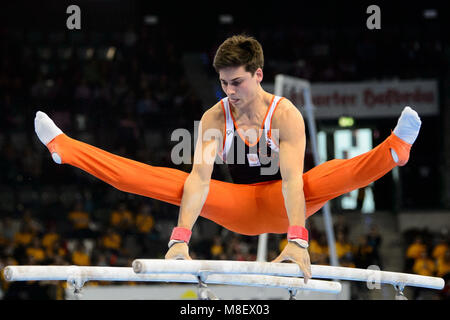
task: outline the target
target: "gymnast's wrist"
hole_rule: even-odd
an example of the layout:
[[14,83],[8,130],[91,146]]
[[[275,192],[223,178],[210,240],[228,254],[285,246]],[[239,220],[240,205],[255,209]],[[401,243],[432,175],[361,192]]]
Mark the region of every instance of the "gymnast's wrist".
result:
[[292,242],[295,243],[302,248],[306,249],[309,245],[308,240],[309,242],[309,236],[308,231],[305,227],[296,225],[293,226],[289,226],[287,235],[288,241],[288,242]]
[[191,230],[188,229],[183,227],[176,227],[174,228],[173,228],[169,243],[168,242],[168,247],[171,248],[174,244],[179,243],[183,243],[189,244],[190,238],[192,234]]

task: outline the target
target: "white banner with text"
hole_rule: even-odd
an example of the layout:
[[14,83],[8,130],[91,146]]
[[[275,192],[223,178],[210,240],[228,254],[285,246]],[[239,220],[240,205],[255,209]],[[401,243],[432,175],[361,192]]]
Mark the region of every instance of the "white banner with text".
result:
[[[432,116],[439,115],[439,107],[438,84],[437,80],[416,80],[408,81],[388,81],[366,82],[344,83],[311,83],[312,102],[315,108],[314,113],[316,119],[336,119],[342,116],[349,116],[357,118],[373,118],[398,117],[405,106],[409,106],[416,110],[421,116]],[[282,95],[289,99],[301,110],[304,104],[301,82],[297,87],[294,81],[283,81],[282,88]]]

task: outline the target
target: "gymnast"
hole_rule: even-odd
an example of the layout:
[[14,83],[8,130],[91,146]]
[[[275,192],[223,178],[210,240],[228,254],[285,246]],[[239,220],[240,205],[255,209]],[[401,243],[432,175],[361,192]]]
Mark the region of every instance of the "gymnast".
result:
[[[419,133],[421,121],[417,113],[409,107],[404,108],[393,131],[383,142],[370,151],[350,159],[335,159],[319,165],[303,174],[303,169],[306,140],[304,120],[298,108],[287,98],[275,96],[262,88],[264,59],[262,47],[255,38],[244,35],[236,35],[225,40],[217,50],[213,63],[226,97],[204,112],[201,118],[192,169],[190,173],[171,168],[156,167],[118,156],[69,137],[43,112],[38,111],[34,121],[36,135],[48,149],[55,163],[72,165],[81,169],[122,191],[148,197],[176,205],[180,207],[177,225],[173,229],[165,259],[190,259],[188,246],[192,229],[198,217],[202,216],[234,232],[246,235],[259,235],[265,233],[287,234],[288,242],[284,249],[273,262],[289,261],[298,264],[304,275],[305,284],[311,276],[311,268],[308,250],[308,232],[305,226],[305,220],[320,209],[327,201],[356,189],[364,187],[383,176],[397,166],[404,166],[409,159],[411,148]],[[217,155],[227,164],[233,183],[210,179]]]

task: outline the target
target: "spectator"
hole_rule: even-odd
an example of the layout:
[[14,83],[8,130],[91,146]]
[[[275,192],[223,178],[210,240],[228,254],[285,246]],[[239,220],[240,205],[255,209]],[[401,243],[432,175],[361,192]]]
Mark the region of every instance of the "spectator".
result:
[[340,230],[342,231],[338,231],[335,244],[336,246],[336,253],[338,260],[343,259],[347,255],[347,259],[352,256],[352,252],[353,248],[351,243],[347,241],[344,231]]
[[381,242],[382,244],[382,238],[376,225],[372,225],[369,232],[367,236],[367,244],[372,247],[372,260],[371,264],[373,265],[377,265],[380,269],[383,269],[382,260],[380,252]]
[[434,260],[429,257],[427,251],[425,250],[426,251],[421,251],[420,256],[415,259],[413,267],[413,272],[420,275],[427,276],[434,276],[434,275],[436,271],[436,265]]
[[[413,272],[420,275],[425,276],[434,276],[436,271],[436,264],[434,260],[430,258],[426,250],[421,252],[419,257],[415,259],[413,267]],[[421,298],[422,294],[429,292],[430,291],[417,287],[415,287],[413,291],[413,299],[416,300]]]
[[211,259],[216,260],[220,260],[223,254],[224,254],[224,250],[221,237],[217,235],[217,236],[214,237],[213,243],[211,247]]
[[414,241],[408,248],[406,253],[406,257],[410,259],[417,259],[422,256],[423,253],[427,251],[427,248],[423,241],[422,237],[421,236],[417,236]]
[[433,248],[432,254],[432,258],[436,260],[438,260],[444,256],[446,252],[449,248],[447,241],[444,237],[441,236],[438,241],[437,245]]
[[31,246],[30,246],[26,249],[26,253],[28,257],[34,259],[32,260],[36,262],[36,264],[40,264],[45,260],[46,256],[45,251],[41,244],[40,238],[36,237],[32,240]]
[[146,204],[142,204],[139,211],[136,217],[136,225],[137,233],[140,234],[149,234],[153,231],[155,223],[154,217],[153,217],[151,213],[151,209],[150,205]]
[[68,262],[70,258],[68,258],[69,252],[67,248],[66,243],[60,238],[58,238],[58,239],[50,243],[46,249],[47,262],[44,264],[51,264],[62,265]]
[[56,232],[56,226],[55,224],[51,224],[48,228],[47,232],[43,235],[42,239],[42,243],[43,247],[47,250],[49,250],[54,247],[55,243],[60,239],[60,235]]
[[436,272],[436,276],[444,278],[448,278],[450,275],[450,248],[447,248],[447,249],[444,254],[437,259]]
[[116,232],[114,228],[110,227],[109,226],[106,232],[101,239],[101,243],[103,248],[104,248],[111,253],[115,254],[113,255],[118,255],[120,251],[121,247],[122,238],[120,234]]
[[92,235],[90,228],[90,214],[84,210],[82,201],[77,201],[73,209],[69,212],[68,217],[69,220],[72,224],[72,232],[70,236],[77,239],[81,239],[91,237]]
[[71,260],[74,265],[83,266],[87,266],[91,265],[91,261],[90,256],[86,247],[83,241],[77,240],[75,243],[75,247],[73,251],[71,256]]
[[120,202],[117,207],[117,209],[112,211],[110,217],[110,225],[116,230],[120,232],[122,236],[130,232],[133,228],[135,224],[133,212],[129,210],[125,202]]
[[22,224],[19,232],[16,233],[14,237],[14,244],[17,246],[27,246],[31,244],[32,240],[35,235],[31,226],[22,222]]
[[422,237],[421,236],[417,236],[412,244],[409,245],[406,251],[405,270],[405,272],[409,272],[413,271],[411,270],[414,264],[415,260],[422,256],[423,253],[427,251],[427,248],[423,241]]
[[[144,254],[152,256],[158,256],[160,249],[159,233],[155,227],[155,220],[152,214],[152,207],[147,203],[145,203],[140,205],[135,221],[135,228],[133,229],[136,241],[140,246],[140,248],[134,248],[138,252],[135,254]],[[166,244],[164,240],[164,248]]]

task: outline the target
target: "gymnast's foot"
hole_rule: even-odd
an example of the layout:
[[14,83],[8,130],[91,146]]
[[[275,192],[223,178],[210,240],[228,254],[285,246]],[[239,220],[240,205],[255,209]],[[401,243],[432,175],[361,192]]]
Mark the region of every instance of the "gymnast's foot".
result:
[[[408,106],[407,105],[402,112],[395,128],[393,132],[395,136],[396,136],[411,146],[414,143],[419,133],[421,125],[421,121],[418,113]],[[391,154],[395,162],[400,165],[405,165],[409,157],[409,151],[408,153],[408,157],[405,157],[405,155],[398,155],[394,149],[391,149]]]
[[[63,133],[48,116],[48,115],[43,112],[39,111],[36,114],[34,121],[35,127],[35,131],[39,139],[44,145],[48,147],[49,143],[57,136]],[[53,152],[50,150],[53,159],[56,163],[60,164],[62,163],[60,155],[56,152]]]

